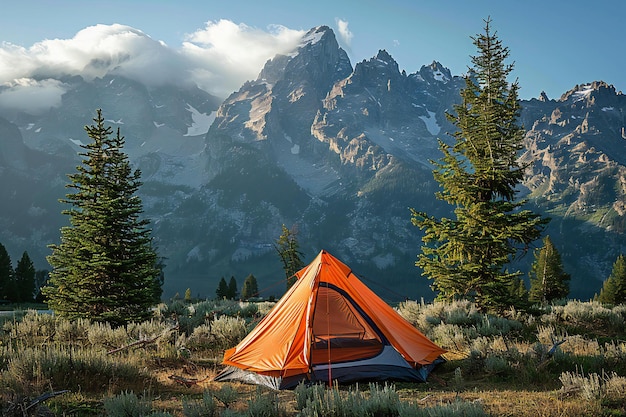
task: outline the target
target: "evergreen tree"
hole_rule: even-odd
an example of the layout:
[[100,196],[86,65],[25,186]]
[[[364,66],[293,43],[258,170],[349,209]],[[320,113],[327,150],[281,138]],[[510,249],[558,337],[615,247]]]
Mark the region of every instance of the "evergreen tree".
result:
[[616,305],[626,303],[626,258],[620,254],[614,264],[610,275],[604,283],[600,293],[597,299],[599,302]]
[[241,294],[242,299],[246,300],[250,298],[258,296],[258,286],[256,277],[251,273],[244,281],[242,289]]
[[11,259],[4,245],[0,244],[0,300],[15,300],[15,296],[13,288],[13,279],[14,272]]
[[227,298],[233,300],[237,298],[238,292],[237,283],[234,276],[231,276],[231,277],[228,284],[228,291]]
[[535,260],[531,266],[530,277],[531,286],[529,296],[529,301],[534,302],[545,303],[564,298],[569,294],[569,287],[570,275],[564,272],[560,255],[554,246],[549,236],[546,236],[543,240],[543,247],[535,251]]
[[297,281],[295,274],[305,266],[302,260],[303,253],[299,249],[299,244],[297,238],[297,231],[295,225],[292,231],[283,224],[282,227],[282,232],[275,245],[274,246],[279,256],[285,272],[287,284],[287,290]]
[[156,254],[152,246],[151,230],[147,228],[149,222],[139,218],[143,211],[141,199],[135,195],[141,184],[139,170],[132,171],[127,155],[123,151],[125,141],[118,130],[113,136],[111,127],[105,127],[102,113],[99,109],[93,125],[84,127],[91,143],[81,146],[84,150],[82,164],[77,167],[77,172],[68,175],[71,183],[66,186],[73,191],[61,201],[70,205],[63,213],[69,216],[70,226],[61,228],[61,243],[50,245],[53,253],[47,258],[53,269],[50,274],[49,285],[43,289],[49,305],[59,316],[71,318],[83,318],[120,324],[144,320],[152,315],[151,308],[155,301],[155,286],[160,273]]
[[216,295],[217,299],[221,299],[228,298],[228,291],[229,293],[228,285],[224,277],[221,277],[218,286],[216,290]]
[[36,271],[32,261],[26,251],[25,251],[16,266],[14,275],[15,283],[15,294],[17,302],[31,302],[34,300],[35,284],[35,279]]
[[524,280],[519,277],[515,277],[512,281],[510,290],[510,294],[513,306],[523,309],[526,309],[528,306],[529,297],[529,293],[524,282]]
[[455,219],[437,218],[412,209],[412,223],[425,231],[422,250],[416,263],[427,277],[433,280],[433,286],[441,299],[472,298],[481,309],[501,310],[514,302],[510,295],[511,282],[522,273],[518,271],[509,272],[505,267],[519,251],[527,250],[531,242],[539,238],[547,220],[527,210],[522,210],[523,201],[516,201],[516,186],[522,181],[525,169],[518,161],[518,153],[522,148],[523,131],[518,122],[520,110],[517,81],[509,86],[507,78],[514,66],[505,64],[509,51],[490,29],[490,19],[485,24],[485,33],[472,39],[480,54],[472,58],[473,68],[465,78],[465,87],[461,92],[462,103],[454,107],[456,115],[448,114],[449,119],[456,127],[454,144],[450,146],[440,140],[439,145],[444,157],[435,164],[434,175],[442,189],[436,196],[453,206]]

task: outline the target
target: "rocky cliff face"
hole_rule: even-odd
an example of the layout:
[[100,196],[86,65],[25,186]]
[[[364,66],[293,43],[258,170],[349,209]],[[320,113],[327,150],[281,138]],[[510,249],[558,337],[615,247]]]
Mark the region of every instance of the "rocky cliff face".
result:
[[553,219],[548,232],[563,248],[566,263],[582,277],[573,284],[580,291],[595,286],[609,275],[612,264],[620,253],[624,253],[625,247],[624,234],[625,230],[626,174],[624,150],[626,145],[624,131],[626,111],[626,97],[612,86],[600,81],[588,84],[577,86],[564,94],[557,100],[549,100],[545,97],[524,103],[523,120],[528,129],[525,140],[526,151],[522,156],[522,161],[531,164],[525,184],[530,191],[531,201],[541,210],[549,214]]
[[[141,194],[147,217],[152,220],[156,246],[166,263],[166,296],[190,288],[194,294],[212,297],[220,277],[234,276],[240,280],[253,272],[262,288],[272,287],[266,295],[280,295],[284,289],[280,264],[272,246],[284,225],[296,227],[305,260],[324,248],[341,257],[387,299],[430,296],[429,283],[413,265],[421,245],[419,230],[410,224],[410,207],[438,215],[449,215],[451,208],[433,198],[439,186],[433,181],[431,160],[440,158],[436,139],[449,140],[454,127],[446,120],[446,112],[452,112],[464,82],[436,61],[411,74],[405,73],[385,50],[353,67],[329,28],[321,26],[310,30],[294,52],[268,61],[256,80],[248,82],[222,102],[193,87],[148,87],[116,76],[86,82],[79,77],[62,80],[66,91],[61,106],[36,116],[15,111],[0,115],[0,182],[11,203],[0,206],[0,239],[15,259],[25,249],[45,269],[46,245],[59,240],[58,228],[65,222],[58,199],[65,195],[66,174],[74,170],[84,125],[90,123],[96,108],[102,108],[109,123],[126,137],[129,157],[143,171]],[[586,298],[597,292],[618,253],[624,252],[625,184],[624,96],[606,83],[598,82],[576,87],[555,101],[543,96],[522,103],[521,123],[528,129],[522,161],[531,164],[521,193],[533,208],[553,218],[548,230],[572,276],[573,297]],[[523,270],[533,261],[530,253],[518,263]]]
[[49,268],[44,257],[50,253],[46,245],[59,241],[59,228],[68,221],[60,212],[66,208],[57,201],[66,194],[67,174],[72,173],[80,162],[81,143],[88,139],[83,127],[92,122],[96,109],[102,108],[107,124],[114,129],[119,127],[126,140],[125,150],[134,164],[142,170],[142,194],[147,216],[158,222],[159,218],[178,205],[206,180],[205,165],[199,154],[204,150],[204,138],[220,101],[195,87],[168,86],[149,88],[137,82],[120,77],[106,77],[88,82],[79,77],[62,77],[60,81],[65,93],[59,106],[34,115],[18,110],[5,110],[0,116],[0,182],[5,200],[0,207],[0,240],[7,248],[15,263],[26,249],[39,270]]

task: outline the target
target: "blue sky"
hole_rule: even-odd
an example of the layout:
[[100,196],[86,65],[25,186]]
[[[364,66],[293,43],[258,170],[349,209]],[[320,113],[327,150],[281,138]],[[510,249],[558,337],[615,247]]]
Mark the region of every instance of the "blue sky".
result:
[[[404,70],[411,73],[436,59],[458,76],[465,72],[475,51],[470,37],[482,31],[485,17],[491,17],[492,25],[505,45],[509,47],[523,98],[537,97],[542,90],[554,99],[576,85],[601,80],[614,85],[618,91],[626,88],[626,57],[623,31],[626,14],[626,2],[622,0],[567,1],[553,0],[451,0],[445,1],[399,0],[333,0],[302,1],[296,0],[241,1],[233,0],[164,1],[154,0],[48,0],[20,0],[4,6],[0,19],[0,84],[11,83],[13,79],[33,76],[37,66],[52,65],[70,67],[76,72],[89,61],[87,57],[113,45],[119,56],[128,47],[131,55],[144,57],[134,61],[135,68],[127,69],[139,75],[141,62],[152,63],[165,70],[163,77],[178,73],[193,63],[190,73],[202,78],[205,87],[218,83],[224,90],[214,92],[223,95],[235,90],[238,83],[256,77],[267,57],[288,47],[298,35],[314,26],[327,25],[334,29],[341,46],[348,52],[353,65],[376,54],[379,49],[386,49]],[[155,41],[163,41],[160,45],[129,41],[122,33],[127,26],[136,29]],[[110,30],[84,30],[99,24],[106,25],[121,24]],[[89,41],[98,47],[89,49]],[[159,55],[161,61],[154,61],[154,55]]]

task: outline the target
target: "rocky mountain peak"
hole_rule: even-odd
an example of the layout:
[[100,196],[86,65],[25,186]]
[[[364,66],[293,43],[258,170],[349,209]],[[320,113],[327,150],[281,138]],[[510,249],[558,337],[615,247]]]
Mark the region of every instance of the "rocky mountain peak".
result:
[[290,79],[299,79],[304,76],[314,83],[321,82],[328,86],[349,74],[353,70],[346,52],[338,45],[333,30],[326,26],[318,26],[308,31],[303,37],[297,48],[291,53],[287,55],[278,55],[267,62],[257,78],[257,82],[266,82],[273,85],[281,80]]
[[[420,233],[410,223],[407,207],[445,216],[450,212],[433,197],[438,188],[433,179],[431,161],[442,158],[437,139],[447,140],[456,128],[445,116],[459,102],[464,80],[435,60],[408,77],[385,49],[353,68],[331,29],[323,25],[306,32],[296,50],[269,59],[256,80],[247,82],[220,104],[201,90],[175,85],[148,88],[132,80],[110,76],[87,81],[79,77],[61,79],[67,89],[60,106],[36,117],[3,111],[0,117],[0,184],[8,203],[0,205],[0,240],[18,254],[25,249],[41,263],[64,221],[58,199],[65,194],[66,174],[75,170],[78,146],[95,108],[102,107],[108,124],[122,129],[131,161],[142,170],[142,197],[161,254],[167,259],[166,295],[188,287],[203,295],[212,295],[220,276],[243,277],[252,272],[266,283],[283,274],[272,247],[283,225],[298,225],[300,246],[307,256],[326,248],[386,285],[402,288],[405,295],[428,296],[428,282],[421,280],[413,262],[420,246]],[[534,207],[553,218],[549,232],[572,275],[573,297],[588,297],[599,288],[617,254],[626,252],[626,97],[609,84],[599,81],[577,86],[555,101],[545,95],[522,103],[521,123],[526,127],[524,162],[530,163],[523,192]]]
[[398,65],[397,63],[387,51],[383,49],[384,50],[379,50],[378,54],[372,59],[379,62],[384,65],[390,65],[396,69],[397,70],[398,69]]
[[434,81],[439,82],[447,82],[451,80],[452,76],[450,70],[437,61],[433,61],[430,65],[426,65],[421,67],[419,74],[426,80],[432,82]]
[[539,94],[538,100],[542,102],[547,102],[550,100],[545,92],[546,91],[541,91],[540,96]]
[[[593,105],[596,99],[604,99],[611,98],[617,95],[614,85],[610,85],[603,81],[595,81],[585,84],[577,85],[572,89],[563,94],[560,99],[561,102],[578,103],[589,105]],[[622,95],[620,91],[619,95]]]
[[328,26],[322,25],[323,26],[318,26],[311,29],[304,35],[300,43],[299,48],[310,46],[317,44],[320,42],[327,42],[330,38],[335,39],[334,32]]
[[376,56],[368,60],[364,60],[356,65],[353,73],[351,77],[353,83],[360,84],[363,86],[377,86],[380,84],[382,88],[391,88],[392,83],[398,88],[398,80],[405,77],[399,71],[398,63],[384,50],[379,50]]

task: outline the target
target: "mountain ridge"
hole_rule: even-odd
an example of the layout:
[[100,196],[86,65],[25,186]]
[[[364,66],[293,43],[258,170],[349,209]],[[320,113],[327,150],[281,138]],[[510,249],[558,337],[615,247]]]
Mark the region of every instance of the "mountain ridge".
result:
[[[19,202],[0,210],[0,221],[10,226],[0,232],[0,238],[12,255],[27,249],[41,269],[45,266],[46,245],[58,239],[61,206],[56,200],[65,194],[64,186],[77,161],[77,141],[84,137],[82,126],[90,122],[96,107],[103,107],[105,118],[126,137],[130,159],[142,172],[141,198],[154,232],[156,246],[166,263],[166,296],[190,288],[199,295],[211,297],[221,277],[231,275],[241,279],[253,272],[263,287],[284,276],[273,247],[283,225],[298,227],[298,238],[306,257],[326,248],[355,267],[356,271],[388,288],[403,288],[404,297],[433,296],[414,264],[420,249],[420,233],[410,222],[409,207],[440,215],[449,215],[451,208],[433,198],[439,186],[433,181],[431,160],[440,158],[436,139],[450,141],[453,127],[446,117],[457,102],[465,81],[435,61],[408,75],[385,49],[353,66],[328,26],[312,28],[294,52],[269,59],[257,77],[221,101],[194,87],[166,86],[149,88],[122,77],[107,76],[89,81],[74,77],[62,81],[69,87],[59,107],[37,116],[4,109],[0,116],[0,170],[7,195],[21,195]],[[624,112],[626,105],[622,94],[609,84],[597,81],[576,86],[556,100],[544,96],[522,102],[521,123],[528,128],[521,162],[533,162],[520,193],[531,207],[553,218],[548,230],[573,276],[571,296],[585,298],[598,291],[618,253],[625,250]],[[36,198],[24,196],[17,184],[29,181]],[[525,270],[532,260],[530,253],[514,264]],[[32,149],[40,162],[26,163]],[[596,247],[595,242],[606,242],[607,248]]]

